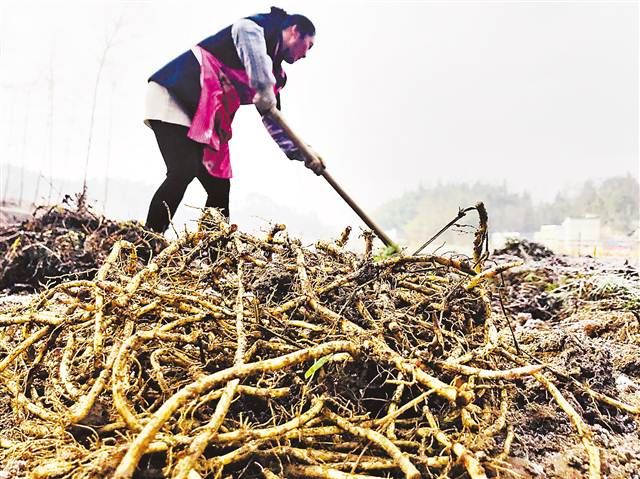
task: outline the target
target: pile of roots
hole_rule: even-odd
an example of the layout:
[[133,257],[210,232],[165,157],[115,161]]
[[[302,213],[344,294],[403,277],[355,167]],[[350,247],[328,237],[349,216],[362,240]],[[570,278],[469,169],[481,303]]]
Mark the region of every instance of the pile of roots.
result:
[[133,244],[140,256],[148,258],[162,250],[167,244],[163,237],[147,231],[138,222],[117,222],[93,213],[85,203],[83,195],[79,195],[74,201],[68,196],[63,205],[38,208],[30,218],[20,223],[0,227],[0,290],[7,290],[11,292],[32,292],[42,290],[45,285],[51,286],[67,280],[92,278],[116,241],[123,239]]
[[[515,433],[507,413],[523,406],[518,399],[536,383],[542,388],[545,404],[568,419],[567,438],[580,448],[578,454],[590,479],[601,477],[600,453],[589,425],[556,385],[568,381],[517,350],[509,337],[499,334],[495,324],[501,313],[492,308],[489,288],[492,278],[521,263],[503,263],[484,269],[487,222],[485,210],[479,203],[480,226],[476,232],[472,258],[426,255],[373,258],[370,235],[364,235],[365,253],[359,256],[345,249],[349,231],[333,242],[319,242],[311,249],[288,237],[283,226],[275,225],[265,239],[243,234],[211,211],[202,218],[198,231],[184,234],[146,264],[137,258],[135,244],[119,239],[93,279],[68,281],[44,291],[30,306],[0,314],[0,385],[4,391],[0,404],[0,466],[28,477],[164,477],[196,479],[206,477],[305,477],[357,479],[392,477],[468,477],[476,479],[517,471],[510,452]],[[580,391],[596,401],[631,415],[638,409],[581,384]]]

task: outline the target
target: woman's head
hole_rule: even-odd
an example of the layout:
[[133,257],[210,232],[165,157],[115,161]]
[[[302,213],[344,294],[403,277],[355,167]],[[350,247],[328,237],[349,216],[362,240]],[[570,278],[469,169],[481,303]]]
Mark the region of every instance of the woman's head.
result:
[[305,57],[309,49],[313,46],[315,39],[315,27],[311,21],[303,15],[293,14],[287,17],[283,23],[282,28],[283,52],[282,51],[283,59],[288,63],[292,63]]

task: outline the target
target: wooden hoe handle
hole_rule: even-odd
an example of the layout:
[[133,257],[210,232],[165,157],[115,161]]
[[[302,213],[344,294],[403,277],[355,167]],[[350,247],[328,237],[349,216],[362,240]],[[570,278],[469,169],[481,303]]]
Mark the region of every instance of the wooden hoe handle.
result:
[[[325,168],[321,175],[346,202],[362,220],[376,235],[386,246],[391,247],[399,252],[400,248],[389,238],[381,228],[376,225],[373,221],[355,202],[337,183]],[[270,116],[281,126],[287,135],[304,155],[309,158],[317,158],[317,156],[300,138],[289,126],[283,117],[280,111],[274,108],[265,113]]]

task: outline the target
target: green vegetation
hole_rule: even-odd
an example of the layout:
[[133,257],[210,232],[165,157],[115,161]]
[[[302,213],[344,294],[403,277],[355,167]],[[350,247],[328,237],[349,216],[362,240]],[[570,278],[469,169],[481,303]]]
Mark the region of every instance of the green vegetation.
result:
[[388,258],[396,254],[397,253],[401,252],[400,248],[396,245],[389,245],[391,246],[386,246],[378,252],[373,256],[374,261],[378,262]]
[[305,379],[312,378],[317,371],[321,369],[323,365],[327,363],[332,357],[334,355],[330,354],[322,357],[315,361],[309,369],[307,369],[304,375]]
[[[529,193],[511,193],[505,184],[499,186],[480,183],[472,184],[444,184],[429,188],[421,187],[385,204],[375,214],[384,228],[394,228],[411,244],[419,244],[454,218],[459,208],[468,206],[482,200],[488,210],[491,231],[515,231],[526,233],[537,231],[542,224],[560,224],[567,217],[581,218],[586,214],[599,215],[603,226],[623,234],[631,234],[638,226],[639,218],[640,188],[638,181],[630,175],[606,179],[600,182],[587,181],[573,193],[559,193],[554,200],[548,203],[534,203]],[[475,218],[467,217],[460,226],[443,236],[443,241],[456,243],[456,236],[469,232],[465,225],[475,225]]]

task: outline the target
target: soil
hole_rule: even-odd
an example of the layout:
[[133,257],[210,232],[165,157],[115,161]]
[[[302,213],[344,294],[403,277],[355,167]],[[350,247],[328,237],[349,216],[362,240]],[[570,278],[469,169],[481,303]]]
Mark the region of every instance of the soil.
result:
[[[640,440],[638,415],[634,415],[596,401],[580,387],[579,383],[587,384],[592,389],[630,405],[640,406],[640,310],[637,306],[640,295],[640,284],[637,270],[628,265],[616,266],[595,259],[550,255],[540,247],[525,242],[522,246],[512,245],[504,250],[527,260],[524,266],[505,274],[494,298],[495,310],[501,311],[500,296],[505,313],[500,319],[502,337],[514,344],[507,317],[520,349],[550,367],[556,374],[556,383],[563,394],[592,430],[595,443],[600,449],[604,476],[613,479],[640,479]],[[586,455],[567,416],[551,403],[548,393],[536,380],[528,379],[517,385],[517,409],[510,412],[509,419],[516,432],[512,448],[511,466],[526,478],[586,478]],[[514,255],[502,254],[491,258],[497,261],[514,260]]]

